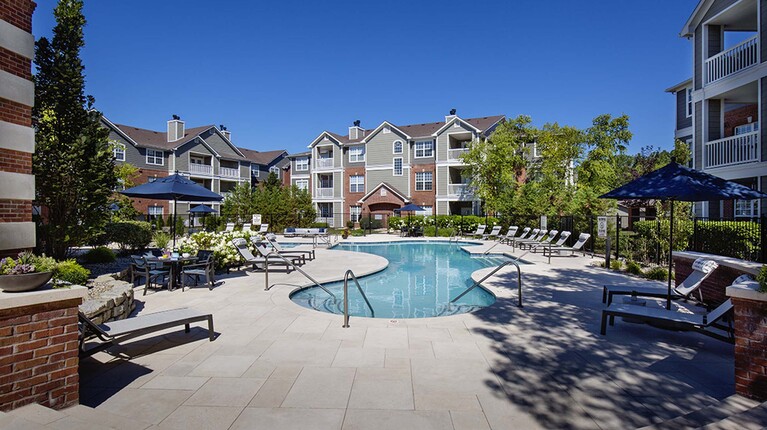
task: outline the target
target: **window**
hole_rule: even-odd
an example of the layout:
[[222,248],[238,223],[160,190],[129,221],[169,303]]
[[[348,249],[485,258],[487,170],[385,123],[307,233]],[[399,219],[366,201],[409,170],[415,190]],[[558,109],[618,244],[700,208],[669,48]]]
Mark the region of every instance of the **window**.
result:
[[396,154],[402,154],[403,152],[403,142],[398,140],[393,143],[393,153]]
[[125,145],[118,143],[114,142],[116,143],[113,143],[113,151],[114,157],[116,161],[125,161]]
[[419,141],[415,143],[415,158],[432,157],[433,155],[433,150],[432,141]]
[[734,135],[739,135],[757,131],[759,130],[758,123],[759,122],[752,122],[754,123],[750,123],[742,125],[736,126],[734,129]]
[[393,159],[393,175],[396,176],[402,176],[403,172],[403,165],[401,156]]
[[423,211],[416,211],[416,215],[429,216],[433,215],[433,206],[421,206],[423,209]]
[[149,206],[148,209],[148,215],[153,216],[163,216],[163,206]]
[[296,171],[308,171],[309,169],[309,162],[308,157],[303,157],[301,158],[297,158],[295,164],[296,162]]
[[387,134],[391,132],[390,128],[388,127],[384,127],[382,132],[383,134]]
[[308,179],[302,179],[300,180],[296,180],[295,183],[296,187],[302,190],[308,190],[309,186],[309,182]]
[[350,206],[350,220],[354,222],[359,222],[361,217],[361,206]]
[[349,150],[349,162],[361,162],[365,161],[365,147],[361,145],[360,146],[350,147]]
[[147,149],[146,154],[146,163],[152,165],[160,165],[160,166],[164,165],[164,153],[165,152],[151,149]]
[[349,177],[350,181],[350,192],[353,193],[360,192],[364,192],[364,175],[355,175]]
[[273,166],[269,168],[269,172],[275,174],[277,178],[280,178],[280,168],[276,166]]
[[735,200],[735,217],[748,217],[746,218],[758,217],[759,211],[759,200]]
[[416,176],[416,191],[432,191],[432,172],[417,172],[415,176]]
[[693,108],[692,95],[693,89],[691,88],[687,88],[686,91],[686,117],[691,117],[693,113]]

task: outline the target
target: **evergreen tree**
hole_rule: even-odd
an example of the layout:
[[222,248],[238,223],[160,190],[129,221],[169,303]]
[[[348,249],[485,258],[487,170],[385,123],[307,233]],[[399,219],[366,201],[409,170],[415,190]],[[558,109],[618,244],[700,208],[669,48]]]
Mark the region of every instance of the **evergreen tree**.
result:
[[36,201],[43,209],[41,237],[45,251],[57,258],[64,258],[69,247],[83,244],[91,237],[100,232],[110,215],[109,200],[117,183],[114,168],[114,159],[108,144],[108,131],[100,126],[100,113],[93,109],[94,97],[84,95],[85,78],[79,50],[84,46],[83,28],[86,22],[82,12],[83,0],[61,0],[53,12],[57,23],[54,27],[52,41],[42,37],[35,44],[35,103],[32,114],[36,135],[36,150],[33,160],[33,169],[36,176]]

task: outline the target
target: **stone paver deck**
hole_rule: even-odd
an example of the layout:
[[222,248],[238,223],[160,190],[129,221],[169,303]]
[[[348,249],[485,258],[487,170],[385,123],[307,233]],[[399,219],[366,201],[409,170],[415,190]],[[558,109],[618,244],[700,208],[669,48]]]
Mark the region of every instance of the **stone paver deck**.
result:
[[[695,333],[676,332],[617,321],[604,337],[599,334],[602,284],[646,282],[593,267],[591,257],[557,257],[550,266],[540,255],[526,255],[525,259],[535,264],[523,265],[524,308],[517,308],[516,271],[504,270],[484,285],[498,296],[497,303],[476,313],[437,318],[400,320],[351,318],[351,328],[341,328],[342,317],[306,309],[292,303],[287,295],[296,287],[277,285],[264,292],[264,274],[245,271],[222,277],[213,292],[205,288],[155,292],[144,297],[143,313],[185,306],[213,312],[218,339],[209,343],[201,326],[188,335],[179,330],[146,338],[96,355],[81,362],[81,401],[100,410],[125,417],[136,416],[161,428],[196,429],[428,429],[637,428],[700,408],[734,393],[733,346]],[[387,265],[380,257],[318,248],[317,258],[303,267],[321,282],[341,278],[348,267],[359,274],[377,271]],[[271,273],[270,283],[307,284],[300,274]],[[398,240],[388,235],[353,239],[358,241]]]

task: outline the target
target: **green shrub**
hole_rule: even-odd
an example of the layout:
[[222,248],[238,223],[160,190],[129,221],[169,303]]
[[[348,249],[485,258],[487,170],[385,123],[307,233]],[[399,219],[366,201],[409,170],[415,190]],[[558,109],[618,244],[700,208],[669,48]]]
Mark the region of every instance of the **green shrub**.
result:
[[632,260],[628,260],[626,263],[626,271],[631,274],[637,275],[641,275],[642,273],[642,269],[640,265],[636,262]]
[[352,235],[350,236],[355,236],[359,237],[360,236],[364,236],[364,230],[360,229],[354,229],[356,230],[351,230],[350,234]]
[[347,228],[352,229],[354,228],[355,222],[352,220],[348,220],[346,224]]
[[152,233],[151,226],[148,222],[134,221],[121,221],[123,222],[109,223],[106,227],[106,233],[110,241],[118,244],[121,250],[140,250],[146,248],[152,240]]
[[645,273],[645,277],[649,279],[663,281],[667,280],[668,272],[667,268],[661,267],[654,267]]
[[84,263],[92,264],[97,263],[107,263],[114,262],[116,258],[114,252],[110,249],[104,246],[100,246],[90,250],[81,257]]
[[621,270],[623,264],[620,260],[614,259],[615,260],[611,260],[610,267],[612,270],[617,271]]
[[171,240],[170,235],[166,233],[161,231],[154,232],[153,239],[156,247],[162,249],[167,249],[168,244]]
[[87,281],[90,271],[78,264],[75,260],[71,259],[65,261],[59,262],[57,268],[55,275],[56,280],[78,285],[84,285]]
[[381,220],[379,220],[372,218],[362,218],[360,221],[360,225],[362,229],[378,229],[382,228],[383,224]]
[[765,293],[767,293],[767,265],[763,265],[760,270],[759,274],[757,275],[756,279],[759,283],[760,286],[759,291]]
[[41,256],[36,256],[34,260],[34,264],[37,272],[55,272],[58,266],[58,264],[54,258],[43,255]]
[[312,224],[311,222],[310,228],[328,228],[329,226],[330,225],[326,222],[313,222]]
[[424,228],[424,236],[433,237],[450,237],[453,233],[454,229],[445,227],[446,228],[440,227],[437,235],[436,227],[432,226],[428,226]]

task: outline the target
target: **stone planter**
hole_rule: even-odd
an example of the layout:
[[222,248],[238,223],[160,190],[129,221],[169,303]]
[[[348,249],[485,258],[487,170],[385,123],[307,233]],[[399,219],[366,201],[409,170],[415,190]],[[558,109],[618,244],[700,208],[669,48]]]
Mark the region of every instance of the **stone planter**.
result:
[[13,275],[0,275],[0,290],[8,292],[21,292],[34,290],[46,284],[52,278],[52,272],[37,272],[35,273]]

